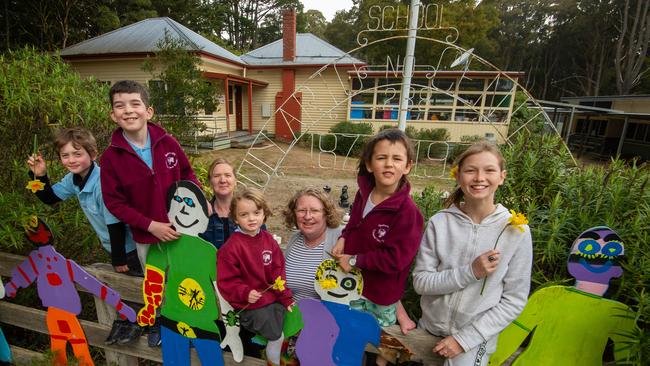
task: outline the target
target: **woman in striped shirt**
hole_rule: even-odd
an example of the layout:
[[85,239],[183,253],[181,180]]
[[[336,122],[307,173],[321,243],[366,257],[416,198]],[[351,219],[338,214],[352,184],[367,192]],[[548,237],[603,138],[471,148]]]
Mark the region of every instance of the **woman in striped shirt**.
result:
[[332,258],[329,254],[341,232],[342,212],[338,209],[329,195],[317,187],[308,187],[300,190],[293,196],[284,212],[285,221],[288,227],[299,229],[289,239],[285,253],[286,261],[286,273],[287,285],[292,291],[296,302],[306,298],[320,299],[314,288],[314,277],[318,266],[323,260]]

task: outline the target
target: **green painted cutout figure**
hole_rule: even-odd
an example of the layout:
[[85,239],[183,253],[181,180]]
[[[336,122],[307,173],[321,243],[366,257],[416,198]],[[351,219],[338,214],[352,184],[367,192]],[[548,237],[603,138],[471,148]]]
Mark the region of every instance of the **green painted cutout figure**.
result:
[[589,229],[581,234],[573,244],[568,262],[569,273],[577,280],[574,286],[552,286],[541,289],[532,295],[520,316],[503,331],[498,338],[497,351],[492,355],[489,365],[500,365],[514,353],[528,335],[532,332],[530,343],[514,361],[513,366],[529,365],[602,366],[602,356],[609,338],[614,342],[614,356],[617,363],[623,362],[631,357],[629,345],[634,339],[636,328],[634,315],[627,305],[602,297],[609,286],[609,279],[622,276],[622,270],[619,262],[624,254],[624,246],[619,236],[608,227],[600,226]]
[[160,307],[163,364],[190,366],[190,344],[195,348],[203,365],[224,365],[220,344],[221,337],[217,323],[220,313],[215,291],[217,250],[213,245],[197,236],[206,230],[208,222],[208,203],[200,189],[191,181],[180,181],[171,186],[168,191],[168,216],[171,223],[181,235],[178,239],[168,242],[152,245],[148,253],[143,288],[145,305],[138,314],[138,322],[142,325],[152,325],[155,320],[156,308]]

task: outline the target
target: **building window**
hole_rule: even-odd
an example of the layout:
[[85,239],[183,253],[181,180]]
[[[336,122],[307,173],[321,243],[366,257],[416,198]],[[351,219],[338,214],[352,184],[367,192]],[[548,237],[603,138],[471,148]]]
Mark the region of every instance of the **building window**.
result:
[[[468,123],[508,123],[516,84],[512,80],[495,77],[470,78],[464,77],[443,77],[430,79],[416,75],[412,79],[411,91],[409,98],[409,108],[406,119],[412,121],[438,121]],[[388,120],[397,121],[399,114],[399,106],[401,98],[401,78],[367,75],[364,77],[351,79],[352,96],[350,100],[350,111],[349,115],[351,120]]]

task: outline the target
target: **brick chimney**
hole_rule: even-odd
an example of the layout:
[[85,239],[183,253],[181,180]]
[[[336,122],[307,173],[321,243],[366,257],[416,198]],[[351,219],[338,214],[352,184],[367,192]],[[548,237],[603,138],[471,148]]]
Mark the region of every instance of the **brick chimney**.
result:
[[[291,65],[285,65],[282,70],[282,90],[277,92],[275,100],[277,113],[275,115],[276,122],[275,131],[275,138],[281,140],[291,142],[294,137],[300,133],[301,127],[301,108],[302,94],[299,92],[295,92],[295,66]],[[291,62],[295,61],[296,53],[296,11],[292,9],[283,11],[283,62]]]
[[294,8],[289,10],[283,10],[283,61],[294,61],[296,53],[296,12]]

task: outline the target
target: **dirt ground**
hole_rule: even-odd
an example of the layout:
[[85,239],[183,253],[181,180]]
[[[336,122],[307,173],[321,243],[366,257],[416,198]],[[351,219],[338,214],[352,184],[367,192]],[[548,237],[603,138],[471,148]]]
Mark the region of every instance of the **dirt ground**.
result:
[[[349,201],[351,203],[357,190],[356,175],[357,158],[334,157],[330,154],[319,154],[307,148],[295,145],[282,162],[276,176],[272,176],[265,192],[273,210],[273,216],[267,219],[267,226],[269,231],[282,237],[282,247],[293,231],[285,226],[282,212],[292,195],[299,189],[311,185],[318,187],[331,186],[331,194],[335,202],[339,201],[341,190],[344,185],[348,185]],[[277,144],[258,149],[247,155],[247,149],[229,149],[217,151],[205,151],[195,158],[195,162],[208,164],[217,157],[223,157],[232,162],[239,174],[239,182],[249,185],[249,179],[258,182],[266,181],[266,175],[248,163],[249,160],[259,167],[264,167],[264,171],[268,172],[273,171],[263,164],[274,167],[289,146],[285,144]],[[443,174],[442,165],[438,163],[418,164],[417,168],[409,176],[413,193],[419,193],[427,186],[432,184],[438,189],[450,190],[452,184],[451,180],[439,177]],[[246,163],[241,164],[246,156]]]

